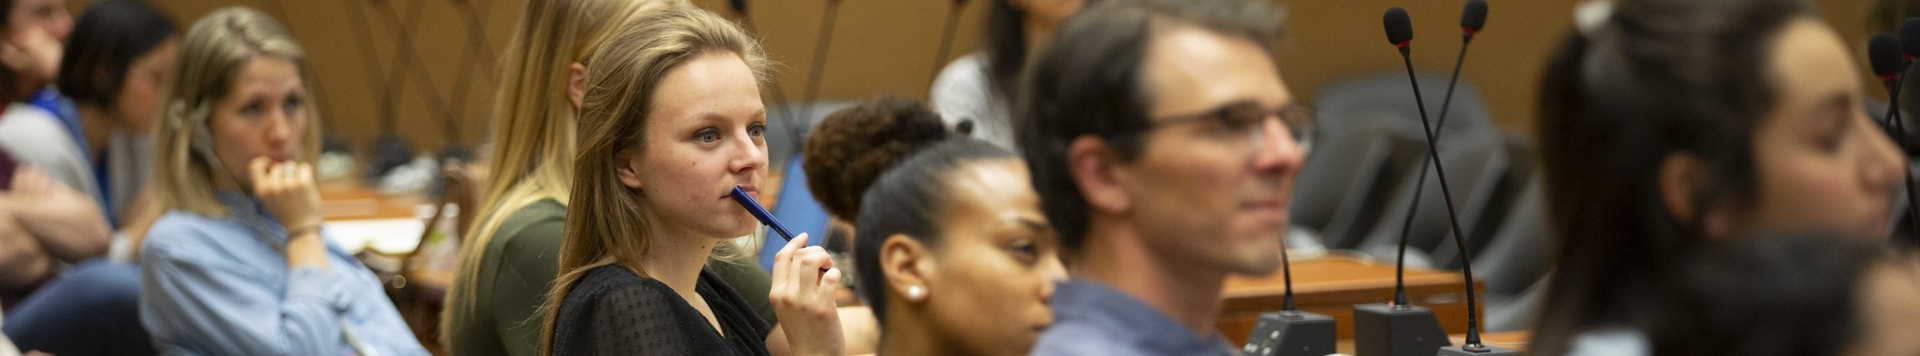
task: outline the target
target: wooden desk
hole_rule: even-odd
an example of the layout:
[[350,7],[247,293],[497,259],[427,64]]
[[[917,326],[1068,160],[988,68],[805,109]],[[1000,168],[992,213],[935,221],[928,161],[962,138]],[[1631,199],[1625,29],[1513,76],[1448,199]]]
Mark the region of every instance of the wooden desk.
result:
[[[1327,315],[1336,320],[1339,339],[1352,339],[1353,305],[1386,302],[1392,299],[1395,271],[1393,264],[1371,264],[1346,257],[1329,257],[1309,260],[1296,260],[1292,264],[1296,305],[1300,310]],[[1270,276],[1254,277],[1230,277],[1226,282],[1222,297],[1225,301],[1216,327],[1235,345],[1243,344],[1261,313],[1278,311],[1284,303],[1283,275],[1277,271]],[[1466,313],[1461,275],[1455,272],[1408,269],[1405,274],[1407,294],[1413,304],[1433,309],[1444,330],[1450,333],[1465,333]]]
[[323,202],[322,207],[323,219],[329,221],[411,218],[417,217],[417,207],[424,204],[431,205],[425,199],[416,195],[389,196],[381,193],[373,188],[365,186],[351,179],[345,180],[331,180],[320,183],[320,191]]

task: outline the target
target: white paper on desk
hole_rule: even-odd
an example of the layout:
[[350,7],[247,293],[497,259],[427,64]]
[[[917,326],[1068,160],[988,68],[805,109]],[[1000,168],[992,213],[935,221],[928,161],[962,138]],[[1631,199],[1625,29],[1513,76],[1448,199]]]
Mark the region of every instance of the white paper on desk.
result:
[[331,221],[325,223],[328,238],[352,255],[367,249],[384,254],[408,254],[419,244],[421,235],[426,227],[423,219],[406,218],[404,219],[382,219]]

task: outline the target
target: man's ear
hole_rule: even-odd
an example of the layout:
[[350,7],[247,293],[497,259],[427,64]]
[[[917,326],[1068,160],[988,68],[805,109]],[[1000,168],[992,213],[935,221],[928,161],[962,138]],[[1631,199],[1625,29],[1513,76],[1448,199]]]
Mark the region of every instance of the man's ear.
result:
[[1073,140],[1069,145],[1065,155],[1071,176],[1087,202],[1091,213],[1121,214],[1131,209],[1131,199],[1122,183],[1126,178],[1117,156],[1105,140],[1091,136],[1083,136]]

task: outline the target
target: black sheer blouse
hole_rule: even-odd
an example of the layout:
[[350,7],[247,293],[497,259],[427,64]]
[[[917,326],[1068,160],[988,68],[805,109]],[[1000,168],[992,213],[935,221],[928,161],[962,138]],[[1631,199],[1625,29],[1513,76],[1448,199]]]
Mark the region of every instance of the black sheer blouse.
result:
[[592,355],[715,355],[768,356],[765,340],[772,327],[758,317],[743,299],[711,270],[703,268],[695,290],[709,305],[725,335],[716,332],[706,318],[666,284],[658,280],[641,276],[619,266],[610,265],[591,269],[565,297],[559,308],[552,348],[555,356]]

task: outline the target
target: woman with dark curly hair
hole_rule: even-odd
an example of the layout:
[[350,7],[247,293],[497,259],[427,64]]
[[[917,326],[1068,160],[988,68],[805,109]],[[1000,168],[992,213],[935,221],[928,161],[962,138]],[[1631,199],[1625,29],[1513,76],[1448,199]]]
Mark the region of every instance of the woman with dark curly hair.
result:
[[[822,245],[843,256],[852,250],[853,221],[859,214],[862,195],[884,171],[908,154],[952,135],[944,126],[939,115],[917,101],[884,95],[858,105],[831,113],[813,129],[803,149],[803,166],[811,193],[830,215],[830,231]],[[866,305],[840,308],[849,354],[873,353],[880,341],[877,322]],[[857,271],[847,269],[850,276],[857,275]]]
[[916,101],[891,96],[876,98],[860,105],[829,114],[810,135],[804,149],[804,164],[810,190],[832,217],[847,223],[858,216],[862,194],[884,170],[903,158],[907,153],[932,144],[951,135],[942,124],[941,116]]
[[1049,302],[1054,283],[1066,277],[1055,251],[1057,237],[1039,210],[1038,197],[1028,184],[1025,164],[1012,152],[981,140],[949,134],[938,115],[917,102],[894,97],[881,97],[830,115],[813,133],[805,149],[810,190],[835,219],[855,224],[851,252],[858,292],[867,303],[872,319],[842,313],[842,320],[873,320],[885,328],[873,350],[882,355],[932,355],[944,353],[972,355],[1025,355],[1041,330],[1052,321]]

